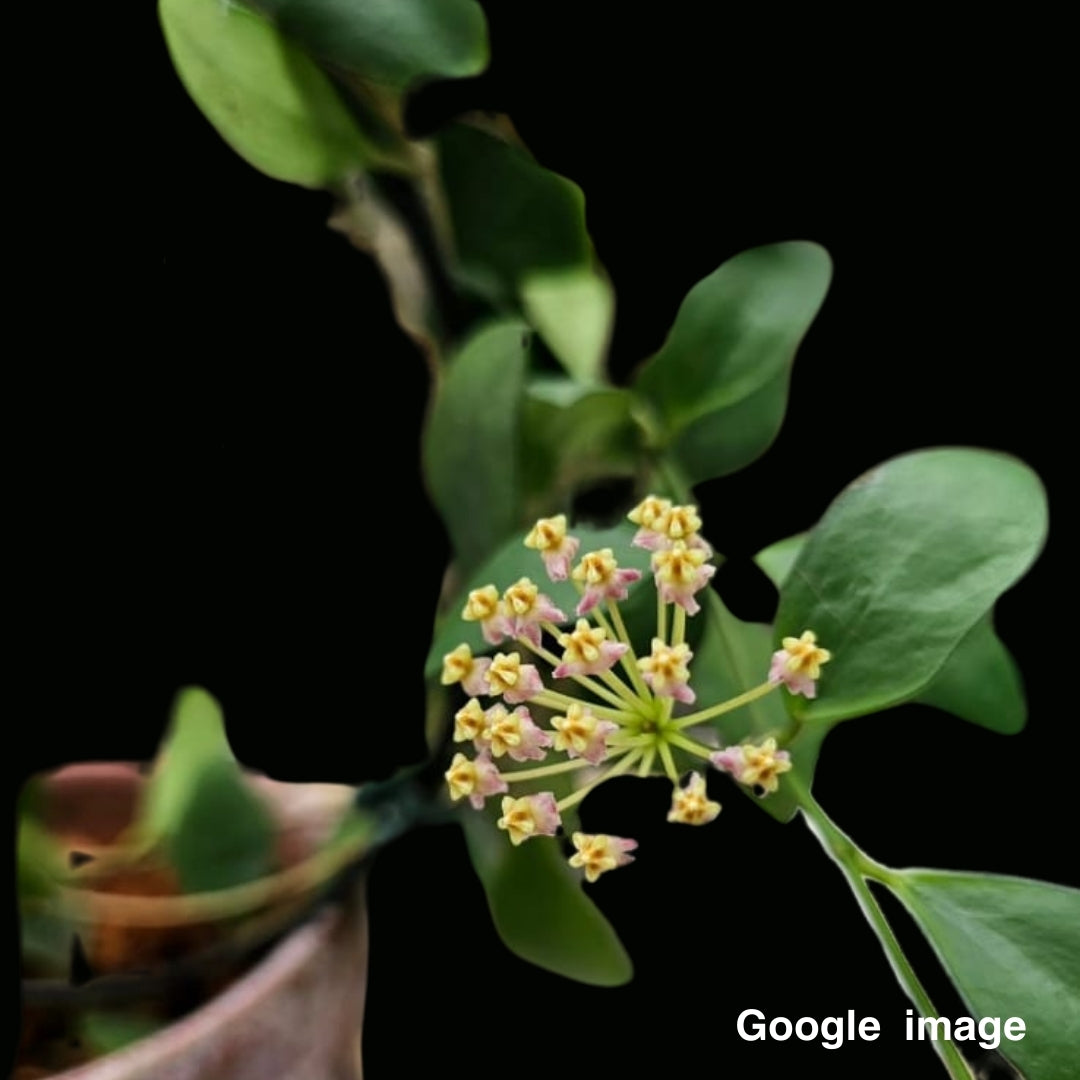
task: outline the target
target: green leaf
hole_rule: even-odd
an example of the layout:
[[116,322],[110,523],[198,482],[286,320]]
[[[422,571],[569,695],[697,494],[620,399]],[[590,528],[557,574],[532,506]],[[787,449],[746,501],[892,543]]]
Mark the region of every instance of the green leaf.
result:
[[287,40],[271,22],[252,11],[218,0],[159,0],[159,16],[169,51],[180,79],[198,107],[226,142],[245,160],[270,177],[314,188],[332,186],[370,161],[371,152],[328,78],[306,54]]
[[557,841],[530,840],[516,848],[483,814],[466,812],[462,818],[468,848],[475,868],[486,893],[495,928],[508,948],[530,963],[579,982],[601,986],[618,986],[632,978],[632,963],[610,923],[584,893],[575,874],[561,854]]
[[668,453],[691,483],[724,476],[744,468],[763,454],[772,444],[780,431],[786,411],[790,371],[785,368],[759,388],[731,406],[716,410],[691,422],[675,436]]
[[[459,616],[470,590],[494,583],[500,592],[524,576],[530,577],[571,620],[580,596],[571,581],[553,582],[547,579],[542,562],[536,551],[524,547],[524,531],[510,539],[486,562],[469,577],[437,629],[425,665],[425,677],[429,679],[440,675],[443,656],[462,643],[467,643],[474,654],[490,651],[492,647],[485,642],[478,623],[464,621]],[[626,523],[607,529],[599,529],[589,526],[572,527],[570,533],[581,541],[580,553],[612,547],[620,567],[637,569],[647,576],[651,554],[647,551],[629,546],[636,527]],[[655,619],[655,594],[648,580],[630,587],[629,599],[619,605],[628,629],[635,642],[636,613],[642,609]]]
[[58,904],[60,889],[70,877],[65,850],[47,830],[26,811],[22,810],[19,817],[17,847],[17,880],[22,960],[27,972],[68,976],[75,929]]
[[[706,708],[732,698],[764,682],[768,673],[772,652],[772,627],[762,624],[744,622],[729,612],[717,594],[710,590],[704,604],[704,627],[700,641],[694,645],[691,684],[697,696],[694,708]],[[758,742],[768,736],[781,737],[790,731],[792,725],[781,696],[787,692],[781,689],[708,722],[719,734],[722,747],[732,746],[748,739]],[[793,770],[808,786],[812,780],[821,743],[828,729],[819,725],[808,725],[798,731],[786,747],[792,755]],[[782,776],[778,791],[758,801],[763,809],[782,821],[790,821],[799,807]]]
[[528,274],[520,284],[520,298],[529,321],[538,331],[552,352],[570,374],[582,381],[592,380],[602,371],[614,323],[615,297],[610,283],[590,266],[578,266],[565,271]]
[[355,72],[367,80],[402,91],[424,79],[465,77],[481,73],[488,61],[487,30],[483,10],[475,0],[254,0],[254,5],[271,15],[284,31],[318,57],[338,67]]
[[[936,707],[966,720],[1005,734],[1013,734],[1024,728],[1027,712],[1021,679],[1014,659],[993,630],[992,619],[989,615],[977,622],[961,641],[932,680],[913,700]],[[778,542],[758,553],[755,560],[777,587],[781,588],[810,534],[803,533]]]
[[102,1055],[115,1052],[155,1033],[165,1027],[165,1021],[136,1013],[128,1013],[96,1010],[79,1014],[78,1025],[82,1040],[95,1054]]
[[754,557],[754,561],[778,589],[782,588],[799,554],[810,536],[808,531],[778,541],[761,551]]
[[688,483],[739,469],[767,449],[780,427],[786,404],[788,374],[797,348],[825,298],[831,275],[831,260],[822,247],[806,242],[788,242],[751,249],[732,258],[692,288],[683,301],[665,344],[641,369],[634,387],[652,406],[663,427],[664,442]]
[[224,888],[252,880],[272,870],[274,826],[268,810],[249,788],[227,742],[222,714],[218,703],[201,688],[187,688],[178,694],[170,727],[144,797],[137,824],[138,831],[148,842],[163,842],[186,891],[195,892]]
[[521,322],[506,320],[489,325],[473,335],[450,361],[435,401],[424,438],[424,469],[432,497],[447,526],[457,557],[465,568],[473,568],[519,525],[518,426],[529,332]]
[[531,498],[538,517],[551,502],[566,501],[578,486],[594,480],[633,473],[639,454],[639,430],[631,415],[632,398],[624,389],[599,386],[591,387],[565,377],[534,380],[527,388],[523,409],[522,436],[522,478],[526,499]]
[[577,378],[587,380],[599,374],[611,331],[615,303],[609,283],[595,266],[585,222],[585,201],[581,190],[570,181],[540,166],[521,148],[473,126],[458,123],[438,136],[440,171],[455,242],[458,276],[466,285],[496,305],[524,311],[557,358]]
[[927,450],[893,459],[856,480],[836,499],[803,548],[782,588],[776,628],[777,639],[811,628],[834,657],[823,671],[817,700],[788,699],[796,714],[815,722],[835,721],[884,709],[917,695],[927,686],[994,601],[1027,570],[1043,545],[1047,516],[1043,488],[1032,470],[1008,456],[965,448]]
[[202,892],[227,888],[257,879],[273,871],[274,826],[268,810],[249,789],[242,774],[233,762],[218,760],[209,764],[196,777],[183,813],[167,840],[168,852],[186,892]]
[[1032,1080],[1071,1080],[1075,1077],[1080,1028],[1080,891],[1053,884],[1019,878],[925,870],[909,870],[898,873],[890,884],[920,926],[975,1017],[1022,1018],[1027,1032],[1020,1042],[1002,1038],[998,1049]]
[[963,639],[930,683],[924,687],[915,700],[938,708],[964,719],[1003,734],[1015,734],[1023,728],[1028,716],[1022,682],[1015,661],[994,630],[990,616],[978,621]]

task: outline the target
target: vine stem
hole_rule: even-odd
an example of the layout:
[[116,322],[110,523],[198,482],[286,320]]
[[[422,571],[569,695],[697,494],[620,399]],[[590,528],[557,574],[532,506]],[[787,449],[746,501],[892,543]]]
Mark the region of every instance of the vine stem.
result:
[[[897,874],[868,856],[828,818],[807,787],[792,773],[786,778],[797,798],[800,808],[809,828],[844,875],[864,916],[878,938],[896,978],[923,1018],[937,1018],[938,1014],[927,992],[920,981],[867,883],[868,878],[895,887]],[[972,1080],[972,1073],[952,1040],[933,1040],[933,1046],[952,1080]]]

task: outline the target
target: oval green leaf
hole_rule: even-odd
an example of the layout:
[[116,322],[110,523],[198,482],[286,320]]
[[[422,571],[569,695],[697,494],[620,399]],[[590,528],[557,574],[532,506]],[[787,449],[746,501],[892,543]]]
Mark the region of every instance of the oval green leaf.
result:
[[754,248],[730,259],[688,292],[663,347],[642,368],[633,387],[649,402],[662,425],[664,441],[689,483],[725,474],[747,464],[765,450],[778,432],[786,405],[788,373],[798,347],[825,298],[831,276],[831,260],[823,248],[809,242],[790,242]]
[[540,839],[527,842],[516,848],[482,813],[464,813],[462,820],[470,855],[485,892],[497,932],[508,948],[524,960],[570,979],[596,986],[618,986],[632,979],[632,962],[607,919],[584,893],[578,879],[561,854],[557,842]]
[[254,6],[270,14],[288,35],[304,45],[312,54],[338,67],[353,71],[369,81],[402,91],[425,79],[465,77],[481,73],[488,61],[487,28],[483,10],[475,0],[254,0]]
[[198,107],[226,142],[251,165],[273,178],[315,188],[332,186],[368,162],[372,154],[330,81],[317,65],[263,16],[221,0],[159,0],[159,16],[169,51],[180,79]]
[[896,874],[890,885],[917,921],[975,1017],[1023,1018],[1027,1032],[1021,1041],[1002,1038],[999,1050],[1033,1080],[1074,1080],[1080,1037],[1080,891],[1048,883],[1019,878],[926,870],[908,870]]
[[[1021,730],[1026,722],[1027,710],[1021,678],[1016,664],[1007,648],[994,631],[991,614],[976,623],[961,641],[935,676],[913,700],[946,711],[963,719],[1003,734],[1014,734]],[[773,544],[756,555],[754,560],[779,589],[783,586],[811,533],[802,533]]]
[[801,552],[783,586],[776,627],[776,640],[812,628],[834,657],[823,671],[817,700],[789,699],[796,714],[815,722],[836,721],[881,710],[915,696],[927,686],[994,601],[1028,569],[1043,544],[1047,522],[1045,495],[1037,476],[1019,461],[999,454],[964,448],[928,450],[893,459],[856,480],[835,500]]
[[505,320],[487,326],[475,333],[449,362],[435,401],[425,434],[423,452],[425,473],[432,497],[445,522],[460,564],[468,571],[482,561],[519,525],[519,488],[518,431],[529,331],[521,322]]

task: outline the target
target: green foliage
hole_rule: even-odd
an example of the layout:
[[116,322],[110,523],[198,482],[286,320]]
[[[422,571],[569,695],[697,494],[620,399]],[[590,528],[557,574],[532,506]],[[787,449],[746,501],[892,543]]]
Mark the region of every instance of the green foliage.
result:
[[371,161],[372,153],[328,78],[317,65],[265,18],[249,10],[217,0],[159,0],[159,15],[168,48],[180,79],[199,108],[225,141],[245,160],[270,177],[314,188],[333,186]]
[[269,812],[247,785],[227,743],[221,709],[210,695],[196,687],[178,693],[171,722],[137,822],[137,829],[149,843],[163,843],[186,892],[197,892],[225,888],[258,878],[272,869],[274,826]]
[[661,444],[689,483],[724,475],[748,464],[766,450],[779,430],[786,406],[788,375],[797,348],[823,302],[831,276],[831,262],[825,250],[811,243],[793,242],[759,247],[733,257],[692,288],[682,303],[665,344],[642,368],[633,387],[656,411]]
[[585,226],[584,196],[575,184],[537,164],[524,150],[478,128],[458,123],[437,136],[442,184],[454,235],[456,276],[495,305],[524,311],[568,372],[585,381],[600,374],[615,306],[609,284],[594,266],[591,245]]
[[477,566],[519,523],[518,439],[520,407],[530,331],[522,323],[505,319],[481,329],[471,337],[451,359],[434,402],[424,440],[424,469],[431,495],[446,524],[460,565],[467,569]]
[[[1021,680],[1014,660],[994,631],[991,616],[987,615],[976,623],[960,642],[931,681],[911,700],[934,707],[1003,734],[1013,734],[1023,729],[1027,711]],[[778,588],[782,587],[810,534],[805,532],[778,542],[758,553],[755,560]]]
[[1023,1018],[1027,1034],[1020,1042],[1003,1039],[999,1050],[1018,1065],[1031,1080],[1071,1080],[1075,1077],[1077,1049],[1080,1045],[1080,891],[1038,881],[1011,877],[926,870],[910,870],[895,874],[891,886],[916,919],[975,1017]]
[[[782,590],[776,629],[776,639],[811,628],[833,653],[816,700],[791,699],[794,713],[807,721],[823,724],[878,711],[918,695],[936,676],[997,598],[1025,572],[1041,548],[1046,530],[1045,496],[1037,477],[1029,468],[1006,456],[968,449],[937,449],[898,457],[860,477],[837,498],[800,552]],[[971,650],[981,664],[985,650]]]
[[523,405],[522,436],[522,486],[526,501],[531,499],[536,511],[530,517],[544,516],[548,506],[562,504],[583,483],[619,475],[632,475],[639,462],[639,431],[632,417],[633,400],[628,392],[619,388],[586,385],[565,377],[535,378],[527,387]]
[[482,8],[473,0],[282,0],[253,0],[253,5],[269,14],[287,35],[303,45],[314,56],[342,69],[353,71],[366,80],[402,91],[425,79],[463,77],[479,74],[487,64],[488,54],[486,24]]
[[17,843],[17,878],[21,949],[24,963],[29,969],[38,973],[67,976],[70,964],[74,928],[56,904],[61,887],[66,884],[70,876],[64,850],[23,804],[20,808]]
[[163,1021],[136,1013],[99,1010],[94,1010],[80,1014],[78,1021],[80,1035],[85,1045],[98,1055],[112,1053],[151,1035],[165,1026]]
[[632,978],[632,964],[613,928],[586,894],[554,842],[527,842],[515,849],[483,814],[467,813],[461,817],[470,854],[486,894],[496,930],[508,948],[527,961],[571,979],[598,986],[619,986]]
[[1013,658],[994,630],[991,617],[987,616],[979,620],[963,638],[932,680],[920,692],[915,700],[938,708],[971,722],[1003,734],[1015,734],[1024,728],[1027,716],[1027,707],[1020,675]]

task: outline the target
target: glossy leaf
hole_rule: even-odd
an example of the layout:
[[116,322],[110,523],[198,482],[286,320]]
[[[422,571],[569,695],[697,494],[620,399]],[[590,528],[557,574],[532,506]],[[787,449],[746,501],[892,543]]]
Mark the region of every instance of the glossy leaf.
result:
[[1080,1037],[1080,891],[1053,884],[1020,878],[926,870],[910,870],[899,873],[892,886],[920,926],[975,1017],[1023,1018],[1027,1032],[1020,1042],[1002,1038],[999,1050],[1033,1080],[1072,1080],[1075,1074]]
[[516,848],[483,814],[466,812],[462,818],[470,855],[485,892],[497,932],[510,950],[529,962],[560,975],[591,985],[614,986],[630,981],[633,971],[630,959],[611,925],[583,890],[576,873],[569,867],[555,840],[539,839],[528,841]]
[[575,184],[538,164],[520,147],[470,125],[457,124],[438,136],[440,172],[453,233],[458,278],[493,304],[523,310],[559,360],[576,377],[589,380],[598,373],[611,331],[613,301],[610,286],[595,266],[585,223],[584,195]]
[[[936,707],[964,719],[1004,734],[1014,734],[1023,728],[1027,713],[1022,683],[1016,664],[1008,650],[994,632],[991,615],[987,615],[977,623],[960,642],[933,679],[911,700]],[[754,560],[778,588],[782,586],[810,534],[803,533],[778,542],[758,553]]]
[[529,332],[521,322],[506,320],[489,325],[476,332],[450,361],[437,395],[424,438],[424,469],[432,497],[445,522],[461,566],[473,568],[519,525],[518,426]]
[[200,688],[187,688],[178,694],[171,723],[141,807],[137,828],[146,841],[163,843],[186,891],[194,892],[227,887],[254,879],[271,869],[274,828],[269,812],[248,786],[228,746],[221,709],[214,699]]
[[[492,649],[484,641],[478,623],[463,621],[459,616],[470,590],[492,584],[502,591],[523,576],[530,577],[571,620],[580,597],[571,581],[552,582],[547,577],[538,553],[523,546],[525,530],[506,541],[495,554],[470,576],[456,598],[449,606],[432,642],[425,667],[425,676],[430,679],[440,674],[443,656],[462,643],[468,644],[475,655]],[[628,600],[622,608],[630,633],[634,636],[635,609],[642,608],[655,613],[655,592],[648,577],[650,552],[629,546],[636,529],[627,523],[606,530],[587,526],[571,527],[570,532],[581,540],[580,553],[609,547],[613,549],[620,566],[640,570],[646,579],[631,587]]]
[[621,388],[585,385],[569,378],[533,380],[527,389],[524,404],[522,431],[522,479],[526,494],[534,499],[538,515],[554,501],[563,501],[580,485],[592,480],[633,473],[639,455],[639,430],[631,415],[632,398]]
[[816,722],[833,721],[882,710],[917,695],[927,686],[994,601],[1026,571],[1042,546],[1046,529],[1045,497],[1037,476],[1022,463],[1003,455],[963,448],[928,450],[896,458],[860,477],[835,500],[799,555],[782,589],[775,639],[811,628],[834,656],[822,674],[817,700],[791,699],[795,713]]
[[922,689],[915,700],[938,708],[971,722],[1003,734],[1015,734],[1023,728],[1028,716],[1022,681],[1015,661],[994,630],[991,619],[987,617],[978,621],[960,643],[930,683]]
[[270,177],[310,187],[332,186],[368,162],[372,154],[330,81],[317,65],[262,15],[220,0],[159,0],[159,15],[168,48],[180,79],[199,108],[225,141],[245,160]]
[[342,69],[353,71],[367,80],[401,91],[424,79],[464,77],[479,74],[488,62],[487,28],[482,8],[473,0],[254,0],[254,5],[268,13],[289,36],[304,45],[310,53]]
[[691,289],[682,303],[665,344],[642,368],[633,386],[654,409],[662,429],[661,438],[689,483],[742,468],[766,449],[778,431],[785,410],[788,373],[797,348],[824,300],[831,276],[831,262],[825,250],[812,243],[790,242],[755,248],[733,257]]

